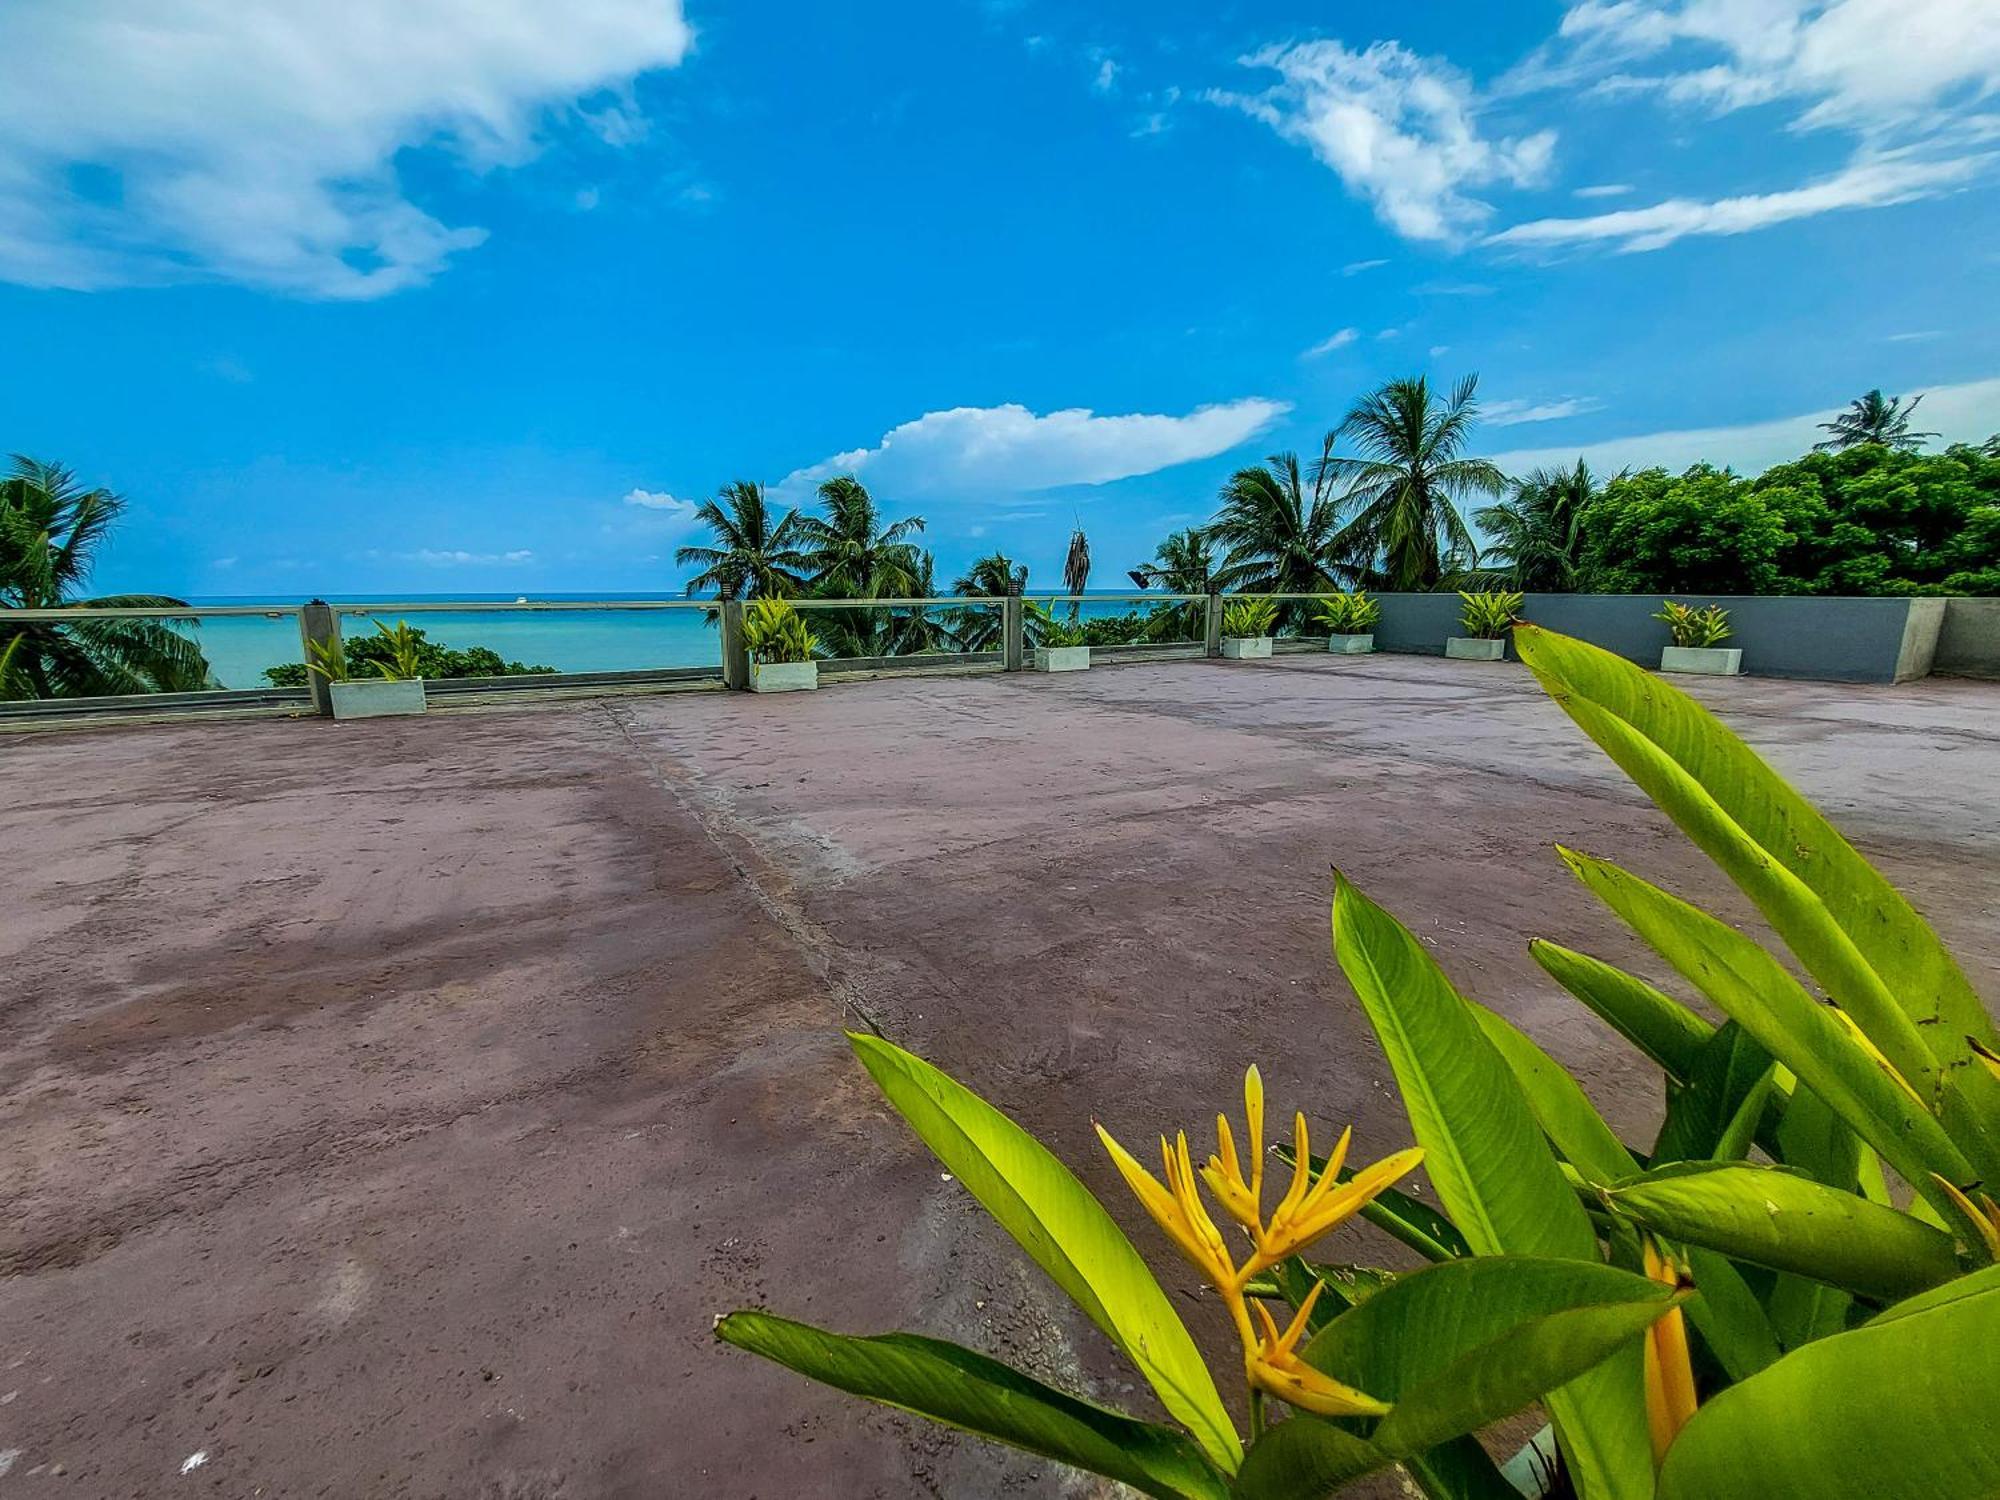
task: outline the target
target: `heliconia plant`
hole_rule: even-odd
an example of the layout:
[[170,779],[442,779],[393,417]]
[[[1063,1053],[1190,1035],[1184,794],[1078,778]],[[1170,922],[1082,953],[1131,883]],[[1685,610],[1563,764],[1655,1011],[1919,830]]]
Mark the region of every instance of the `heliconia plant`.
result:
[[1235,638],[1255,638],[1271,634],[1278,619],[1277,603],[1267,599],[1235,599],[1224,606],[1222,628],[1223,635]]
[[1524,595],[1519,592],[1491,590],[1473,592],[1461,591],[1461,627],[1469,637],[1479,639],[1500,639],[1515,621],[1524,605]]
[[1381,618],[1381,607],[1378,601],[1369,598],[1364,592],[1358,590],[1328,596],[1322,600],[1315,622],[1325,628],[1330,635],[1364,634],[1373,630]]
[[[1098,1127],[1116,1168],[1169,1241],[1215,1290],[1241,1347],[1247,1429],[1239,1429],[1172,1303],[1115,1221],[1067,1168],[1005,1116],[933,1067],[873,1035],[851,1038],[864,1067],[940,1160],[1139,1369],[1172,1425],[1108,1411],[956,1345],[904,1333],[858,1339],[747,1311],[717,1321],[721,1338],[827,1383],[1166,1497],[1313,1500],[1392,1463],[1433,1500],[1506,1500],[1561,1491],[1593,1500],[1987,1499],[2000,1493],[2000,1215],[1986,1185],[2000,1179],[2000,1039],[1984,1006],[1923,918],[1802,798],[1697,702],[1618,657],[1522,624],[1515,649],[1551,696],[1753,902],[1821,996],[1749,936],[1607,862],[1561,849],[1569,868],[1724,1019],[1715,1023],[1634,974],[1544,940],[1530,946],[1541,967],[1636,1046],[1665,1075],[1666,1115],[1648,1150],[1635,1151],[1612,1130],[1574,1079],[1512,1022],[1456,992],[1426,946],[1340,875],[1333,899],[1334,949],[1396,1076],[1417,1145],[1350,1172],[1346,1133],[1324,1160],[1314,1157],[1303,1113],[1274,1156],[1290,1182],[1266,1208],[1262,1079],[1246,1075],[1244,1150],[1220,1118],[1215,1152],[1199,1167],[1183,1133],[1162,1140],[1158,1178]],[[1411,1273],[1309,1262],[1302,1253],[1358,1214],[1430,1262]],[[1552,1437],[1497,1465],[1474,1433],[1539,1401]],[[1422,1162],[1439,1209],[1391,1185]]]

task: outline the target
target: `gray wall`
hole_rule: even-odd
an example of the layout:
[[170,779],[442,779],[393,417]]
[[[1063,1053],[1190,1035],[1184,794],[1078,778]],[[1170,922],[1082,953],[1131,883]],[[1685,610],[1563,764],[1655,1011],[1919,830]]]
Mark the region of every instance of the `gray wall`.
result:
[[1972,677],[2000,678],[2000,598],[1951,598],[1943,600],[1944,616],[1934,664],[1935,672]]
[[[1698,605],[1718,603],[1728,610],[1735,633],[1725,644],[1743,649],[1743,671],[1755,675],[1888,683],[1928,674],[1938,642],[1945,601],[1932,599],[1723,596],[1712,598],[1683,597],[1680,602]],[[1523,608],[1525,619],[1577,637],[1654,668],[1670,638],[1666,625],[1652,618],[1663,602],[1655,595],[1529,594]],[[1442,655],[1446,638],[1460,633],[1460,602],[1455,594],[1379,594],[1383,615],[1375,633],[1378,650]],[[1996,666],[2000,666],[2000,614],[1993,621]]]

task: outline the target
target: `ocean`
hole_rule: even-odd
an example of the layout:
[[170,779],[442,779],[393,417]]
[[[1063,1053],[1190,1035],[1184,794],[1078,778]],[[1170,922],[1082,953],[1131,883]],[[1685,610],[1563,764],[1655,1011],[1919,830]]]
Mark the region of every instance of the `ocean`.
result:
[[[406,617],[434,642],[458,648],[487,646],[509,659],[569,672],[606,672],[678,667],[720,667],[719,633],[698,610],[626,611],[498,612],[478,610],[478,604],[515,603],[519,595],[407,595],[397,603],[466,604],[466,611],[421,612]],[[215,675],[226,688],[262,688],[264,668],[302,660],[295,616],[275,618],[228,616],[202,620],[197,637]],[[1108,592],[1086,597],[1082,613],[1087,619],[1147,608],[1146,598]],[[190,599],[190,605],[262,606],[292,610],[301,602],[292,598],[211,596]],[[533,602],[573,602],[659,599],[657,594],[549,594],[533,596]],[[372,619],[343,616],[343,632],[351,638],[373,629]],[[363,604],[378,602],[368,596],[333,596],[328,603]],[[389,609],[374,617],[393,624],[399,616]]]

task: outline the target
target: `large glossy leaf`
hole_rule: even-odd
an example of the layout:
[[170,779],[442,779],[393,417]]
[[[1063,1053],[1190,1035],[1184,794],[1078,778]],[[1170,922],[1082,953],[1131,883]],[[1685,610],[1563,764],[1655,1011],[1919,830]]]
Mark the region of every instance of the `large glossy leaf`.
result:
[[1961,1184],[1976,1175],[1938,1122],[1763,947],[1713,917],[1609,863],[1559,848],[1562,857],[1579,878],[1663,957],[1828,1104],[1909,1180],[1929,1195],[1943,1196],[1929,1178],[1933,1171]]
[[[1776,1138],[1781,1161],[1831,1188],[1856,1192],[1861,1186],[1861,1155],[1865,1149],[1855,1135],[1811,1090],[1797,1090],[1779,1125]],[[1788,1349],[1839,1331],[1845,1327],[1850,1295],[1816,1280],[1786,1273],[1777,1278],[1768,1296],[1769,1319]]]
[[925,1061],[875,1036],[849,1034],[854,1049],[887,1098],[957,1179],[1134,1363],[1172,1416],[1186,1425],[1213,1461],[1233,1472],[1241,1456],[1240,1442],[1209,1372],[1186,1329],[1143,1259],[1106,1211],[1063,1164],[1011,1120]]
[[1239,1500],[1325,1500],[1347,1483],[1394,1461],[1362,1438],[1331,1423],[1300,1414],[1277,1424],[1250,1446],[1230,1493]]
[[1515,630],[1518,653],[1559,704],[1753,901],[1801,962],[1919,1090],[1958,1117],[1962,1145],[1988,1173],[2000,1173],[2000,1082],[1977,1066],[1972,1044],[1995,1045],[1994,1022],[1953,958],[1914,908],[1822,816],[1723,724],[1688,695],[1607,651],[1525,625]]
[[1045,1385],[1005,1365],[957,1345],[909,1334],[857,1337],[839,1335],[763,1313],[735,1312],[718,1321],[716,1332],[726,1342],[775,1361],[824,1384],[1120,1481],[1159,1500],[1224,1500],[1229,1486],[1185,1434],[1092,1405]]
[[[1333,919],[1335,951],[1385,1050],[1442,1206],[1476,1253],[1553,1256],[1596,1263],[1597,1241],[1588,1216],[1569,1188],[1510,1069],[1421,943],[1343,877],[1337,877]],[[1587,1500],[1620,1500],[1646,1495],[1652,1481],[1636,1350],[1620,1354],[1546,1397],[1579,1489]]]
[[1659,1479],[1659,1500],[1772,1500],[1781,1496],[1810,1496],[1814,1500],[1916,1500],[1988,1500],[2000,1492],[2000,1379],[1994,1379],[1994,1351],[2000,1348],[2000,1267],[1989,1267],[1890,1309],[1859,1329],[1819,1340],[1789,1354],[1761,1374],[1721,1392],[1700,1408],[1669,1451]]
[[1530,953],[1558,983],[1628,1039],[1676,1081],[1687,1080],[1700,1049],[1715,1029],[1711,1023],[1648,983],[1596,958],[1538,938],[1530,942]]
[[1883,1299],[1904,1297],[1954,1278],[1960,1271],[1951,1237],[1909,1216],[1789,1170],[1736,1163],[1712,1164],[1685,1163],[1661,1167],[1604,1191],[1612,1209],[1663,1236],[1700,1245],[1753,1264],[1808,1277]]
[[1718,1154],[1718,1150],[1772,1067],[1771,1054],[1738,1024],[1732,1020],[1715,1034],[1696,1057],[1692,1073],[1685,1083],[1669,1089],[1666,1117],[1652,1153],[1652,1163],[1707,1159]]
[[1394,1454],[1420,1451],[1508,1416],[1594,1367],[1664,1314],[1678,1296],[1659,1283],[1600,1263],[1543,1257],[1490,1256],[1429,1266],[1408,1274],[1328,1324],[1303,1351],[1308,1363],[1393,1405],[1370,1436],[1377,1447]]

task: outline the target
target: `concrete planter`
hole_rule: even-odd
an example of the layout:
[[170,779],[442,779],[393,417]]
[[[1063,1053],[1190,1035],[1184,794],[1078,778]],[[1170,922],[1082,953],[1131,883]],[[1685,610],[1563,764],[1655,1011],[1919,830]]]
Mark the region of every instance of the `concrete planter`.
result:
[[1268,636],[1254,637],[1224,637],[1221,643],[1223,656],[1229,659],[1249,660],[1269,658],[1272,654],[1272,638]]
[[818,682],[818,668],[814,661],[805,662],[761,663],[753,662],[750,667],[750,687],[752,691],[762,693],[817,690]]
[[1374,652],[1374,637],[1372,633],[1351,633],[1330,635],[1328,639],[1328,651],[1333,654],[1368,654]]
[[1670,646],[1663,648],[1660,671],[1664,673],[1727,675],[1741,675],[1742,650],[1737,648]]
[[332,716],[337,721],[366,718],[423,714],[427,710],[423,680],[358,679],[347,681],[335,681],[328,684]]
[[1454,636],[1447,639],[1445,654],[1450,659],[1474,661],[1504,661],[1505,639]]
[[1035,647],[1033,655],[1034,670],[1041,672],[1062,672],[1086,670],[1090,667],[1090,647],[1086,645],[1055,647]]

